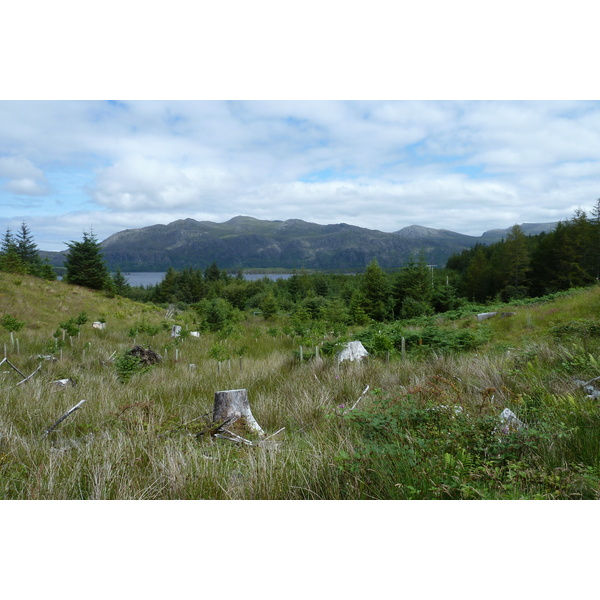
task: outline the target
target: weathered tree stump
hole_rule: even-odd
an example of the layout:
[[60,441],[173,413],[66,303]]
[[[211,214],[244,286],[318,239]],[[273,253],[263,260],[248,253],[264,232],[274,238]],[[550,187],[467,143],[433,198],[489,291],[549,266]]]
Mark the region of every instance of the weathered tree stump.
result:
[[253,416],[249,404],[247,389],[236,389],[238,390],[219,391],[215,393],[213,413],[213,422],[218,423],[233,418],[230,424],[226,428],[238,435],[243,435],[249,432],[263,436],[264,432]]

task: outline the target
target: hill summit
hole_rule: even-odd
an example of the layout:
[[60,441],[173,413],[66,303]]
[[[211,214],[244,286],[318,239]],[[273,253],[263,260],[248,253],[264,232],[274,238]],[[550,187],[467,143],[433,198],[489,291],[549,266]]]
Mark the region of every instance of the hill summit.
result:
[[[187,219],[175,221],[166,225],[157,225],[118,232],[102,242],[104,254],[110,268],[118,267],[126,271],[160,271],[169,268],[205,268],[214,261],[223,269],[270,268],[336,270],[348,271],[364,269],[374,257],[383,268],[397,268],[412,255],[422,253],[429,262],[441,265],[453,254],[478,243],[491,243],[502,238],[508,230],[493,230],[478,237],[412,225],[391,234],[342,223],[321,225],[297,219],[268,221],[246,216],[237,216],[223,223]],[[535,225],[536,231],[553,229],[555,224]]]
[[[163,271],[169,268],[205,268],[216,261],[220,268],[229,269],[275,268],[349,271],[362,270],[375,258],[384,269],[398,268],[412,255],[423,254],[429,263],[443,266],[451,255],[480,243],[489,244],[498,241],[507,234],[508,229],[493,229],[478,237],[415,225],[390,233],[360,227],[344,223],[321,225],[297,219],[281,220],[262,220],[247,216],[237,216],[223,223],[196,220],[189,218],[174,221],[166,225],[160,224],[117,232],[100,243],[110,270],[119,268],[123,271]],[[543,224],[523,224],[524,233],[536,233],[553,230],[556,223]],[[63,261],[53,257],[53,264],[59,265]]]

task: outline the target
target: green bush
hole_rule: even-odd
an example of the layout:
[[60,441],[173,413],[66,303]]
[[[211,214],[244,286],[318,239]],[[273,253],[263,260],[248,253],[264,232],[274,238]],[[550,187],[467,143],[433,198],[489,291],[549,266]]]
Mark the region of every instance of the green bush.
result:
[[7,331],[11,333],[20,331],[24,327],[25,323],[20,321],[14,317],[9,314],[5,314],[2,318],[1,323],[2,327]]
[[[347,413],[344,418],[357,433],[358,439],[353,453],[343,452],[338,455],[338,465],[345,477],[354,484],[360,498],[398,499],[597,498],[600,479],[600,411],[596,403],[585,405],[562,399],[538,405],[533,426],[529,424],[518,429],[506,427],[495,414],[472,415],[455,403],[456,397],[450,388],[437,385],[402,397],[382,395],[373,397],[368,408]],[[436,402],[426,399],[429,395],[436,398]]]
[[114,363],[118,379],[123,383],[127,383],[134,375],[143,373],[149,370],[151,367],[144,364],[142,360],[137,356],[132,355],[129,351],[123,351],[114,361]]
[[596,337],[600,336],[600,321],[587,319],[577,319],[551,328],[551,332],[556,338],[569,337]]

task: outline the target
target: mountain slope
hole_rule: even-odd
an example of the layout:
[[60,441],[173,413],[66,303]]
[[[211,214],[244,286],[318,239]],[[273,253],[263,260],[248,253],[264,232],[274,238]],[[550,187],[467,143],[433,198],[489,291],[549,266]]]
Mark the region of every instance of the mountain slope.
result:
[[[496,239],[500,230],[478,237],[412,225],[394,233],[387,233],[345,224],[320,225],[296,219],[281,221],[268,221],[239,216],[224,223],[201,222],[189,219],[175,221],[167,225],[157,225],[118,232],[101,242],[105,257],[111,270],[118,267],[125,271],[140,271],[165,270],[169,267],[180,269],[188,267],[205,268],[214,261],[222,268],[264,268],[356,270],[364,269],[374,257],[383,268],[397,268],[413,254],[423,253],[427,261],[433,264],[444,265],[450,255],[479,243],[490,243]],[[538,225],[546,230],[554,227]]]
[[[188,267],[205,268],[215,260],[220,268],[269,268],[334,270],[347,271],[364,269],[374,257],[384,269],[400,267],[412,255],[423,253],[428,263],[443,266],[451,255],[478,244],[491,244],[505,237],[510,229],[496,229],[487,231],[479,237],[466,235],[446,230],[412,225],[391,234],[342,223],[321,225],[297,219],[267,221],[245,216],[238,216],[224,223],[218,223],[188,219],[178,220],[166,225],[159,224],[137,229],[129,229],[113,234],[101,243],[110,270],[118,268],[124,271],[163,271],[170,267],[180,269]],[[554,230],[555,223],[543,224],[525,224],[521,226],[527,235]],[[66,252],[42,252],[42,258],[48,258],[54,267],[62,266]]]

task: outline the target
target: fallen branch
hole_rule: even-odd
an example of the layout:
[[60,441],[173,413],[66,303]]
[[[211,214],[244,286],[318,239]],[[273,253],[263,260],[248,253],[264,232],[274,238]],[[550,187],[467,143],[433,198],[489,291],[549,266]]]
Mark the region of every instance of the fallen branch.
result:
[[253,441],[248,440],[229,430],[223,428],[220,430],[234,437],[232,438],[227,438],[220,433],[216,434],[215,433],[215,437],[219,437],[223,439],[229,439],[230,441],[241,442],[248,445],[254,445]]
[[587,393],[588,398],[596,399],[600,398],[600,390],[592,384],[599,380],[600,380],[600,377],[596,377],[586,382],[579,380],[574,380],[575,384],[582,388],[585,393]]
[[214,425],[194,435],[199,439],[202,436],[206,434],[213,436],[220,432],[225,425],[232,424],[240,418],[236,415],[234,415],[220,423]]
[[263,442],[266,441],[272,437],[273,437],[285,429],[285,427],[283,427],[274,433],[268,436],[262,440]]
[[208,417],[211,413],[209,412],[210,413],[205,413],[205,414],[185,422],[170,430],[168,431],[177,431],[185,427],[190,424],[195,422],[201,419]]
[[582,388],[583,387],[590,385],[596,381],[600,380],[600,376],[599,376],[581,384]]
[[25,382],[34,376],[42,367],[42,363],[40,363],[40,364],[36,370],[27,377],[15,385],[18,386]]
[[56,427],[70,415],[81,407],[86,400],[82,400],[76,405],[70,409],[62,416],[50,427],[44,432],[43,436],[45,436],[52,432]]
[[358,404],[360,401],[368,391],[370,387],[368,384],[360,396],[351,408],[345,411],[341,414],[344,414],[350,411],[354,410],[354,409]]
[[5,357],[1,362],[0,360],[0,365],[1,365],[5,362],[11,367],[24,378],[26,378],[26,376],[18,369]]

